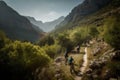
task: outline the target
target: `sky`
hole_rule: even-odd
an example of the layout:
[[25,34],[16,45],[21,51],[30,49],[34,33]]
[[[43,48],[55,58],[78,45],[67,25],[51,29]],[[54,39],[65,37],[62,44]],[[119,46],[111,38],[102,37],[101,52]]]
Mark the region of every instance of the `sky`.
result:
[[26,16],[30,16],[36,18],[34,19],[39,20],[45,22],[52,21],[62,16],[65,16],[69,14],[74,7],[83,2],[83,0],[2,0],[4,1],[11,7],[16,10],[19,14]]

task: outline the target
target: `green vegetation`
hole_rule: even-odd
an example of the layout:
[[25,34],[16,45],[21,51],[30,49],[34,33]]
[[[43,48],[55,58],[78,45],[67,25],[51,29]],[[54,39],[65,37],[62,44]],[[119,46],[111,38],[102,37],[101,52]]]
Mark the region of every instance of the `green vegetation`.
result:
[[[111,15],[103,16],[105,15],[99,16],[98,15],[100,15],[104,13],[106,9],[102,10],[98,13],[94,14],[90,16],[86,16],[83,20],[80,21],[76,19],[75,23],[71,22],[68,24],[64,25],[54,33],[49,34],[41,39],[40,40],[38,43],[38,45],[35,45],[29,42],[13,41],[7,38],[4,33],[0,31],[0,75],[4,80],[8,80],[7,77],[10,80],[56,80],[55,75],[55,65],[53,65],[53,62],[56,57],[57,56],[62,55],[63,58],[63,51],[64,53],[67,48],[69,53],[71,51],[79,44],[81,47],[83,43],[87,44],[86,43],[94,38],[96,40],[100,38],[104,38],[104,40],[114,48],[117,50],[120,50],[120,44],[119,46],[120,40],[120,22],[120,18],[118,13],[111,13]],[[96,47],[95,44],[103,44],[96,41],[96,43],[91,45],[92,46],[88,47],[88,63],[90,63],[90,60],[96,59],[100,57],[102,54],[108,50],[108,47],[100,51],[97,56],[94,56],[91,54],[93,47]],[[84,48],[82,47],[80,51],[83,51],[79,53],[81,54],[71,54],[75,60],[75,69],[78,71],[82,63]],[[62,79],[65,80],[73,80],[73,78],[74,76],[70,74],[69,70],[69,66],[64,65],[64,63],[63,62],[61,68],[62,75]],[[120,68],[120,62],[108,62],[106,67],[114,73],[110,75],[115,75],[120,74],[120,73],[117,73],[117,71],[120,71],[119,66]],[[111,6],[118,7],[120,3],[120,0],[113,0],[113,4],[110,4]],[[100,46],[101,48],[105,46],[97,45]],[[60,32],[61,30],[61,34]]]
[[50,58],[54,59],[57,54],[58,52],[59,54],[60,46],[58,45],[52,45],[50,46],[46,45],[42,47],[43,49],[46,53],[47,54],[51,57]]
[[9,79],[12,80],[31,80],[35,77],[36,71],[37,69],[42,70],[42,68],[48,65],[51,60],[50,58],[42,48],[36,45],[34,45],[28,42],[12,41],[6,38],[4,34],[2,33],[0,33],[0,74],[3,78],[5,80]]
[[[111,61],[113,62],[109,62],[107,65],[107,69],[110,70],[110,74],[108,75],[112,76],[111,75],[115,77],[118,76],[119,76],[120,72],[120,61]],[[111,64],[112,64],[112,65],[111,66]]]
[[[51,64],[53,63],[52,60],[55,59],[56,56],[67,48],[69,51],[69,52],[74,49],[77,44],[78,44],[81,46],[89,40],[93,39],[94,38],[99,38],[98,34],[100,37],[104,35],[104,38],[106,42],[116,49],[120,49],[120,47],[118,43],[120,43],[119,37],[120,30],[119,26],[120,24],[118,23],[120,20],[113,16],[113,17],[108,18],[105,23],[104,26],[97,27],[94,25],[88,25],[80,27],[80,26],[70,30],[66,30],[61,33],[57,33],[51,36],[51,35],[46,36],[40,40],[39,45],[34,45],[29,42],[13,41],[9,39],[5,36],[3,32],[0,32],[0,71],[1,71],[0,75],[5,76],[7,77],[4,79],[8,78],[12,80],[48,80],[48,79],[52,80],[56,80],[55,75],[55,70],[53,65]],[[73,78],[74,76],[70,74],[68,66],[62,65],[62,67],[60,68],[62,72],[62,79],[65,80],[73,80]],[[83,54],[72,55],[75,59],[76,63],[75,67],[77,71],[78,70],[82,63],[82,58]],[[116,73],[117,70],[119,70],[119,64],[117,67],[115,63],[113,66],[108,66],[112,71]],[[89,57],[87,58],[91,60],[94,57]],[[116,69],[112,68],[115,67]],[[66,70],[68,71],[63,71]],[[39,78],[38,76],[39,74]]]
[[41,39],[40,40],[38,43],[40,46],[51,45],[55,43],[54,38],[52,36],[48,35],[46,36]]
[[120,24],[120,22],[119,24],[120,20],[119,15],[118,17],[116,13],[116,16],[115,16],[108,18],[108,19],[105,24],[104,27],[104,38],[106,42],[116,49],[120,50],[118,49],[120,49],[120,44],[119,46],[120,40],[120,34],[119,36],[120,32],[120,26],[119,28]]
[[66,49],[66,47],[69,53],[73,48],[74,46],[70,38],[69,37],[69,33],[61,33],[57,36],[56,40],[57,38],[57,41],[58,45],[62,45],[60,46]]

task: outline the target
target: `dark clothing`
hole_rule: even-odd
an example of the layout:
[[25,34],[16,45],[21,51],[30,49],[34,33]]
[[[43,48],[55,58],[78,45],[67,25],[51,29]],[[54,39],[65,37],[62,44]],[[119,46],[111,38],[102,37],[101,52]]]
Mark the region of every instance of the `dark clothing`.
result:
[[70,71],[71,73],[75,72],[74,65],[73,61],[75,60],[71,57],[69,58],[68,59],[68,63],[70,66]]
[[65,64],[67,64],[68,56],[68,52],[66,51],[64,55],[65,59]]
[[65,51],[64,57],[67,58],[68,57],[68,53],[66,52]]
[[71,73],[75,73],[74,63],[71,63],[70,66],[70,71]]
[[77,49],[78,54],[80,51],[80,46],[78,44]]
[[69,58],[68,59],[68,63],[70,66],[73,62],[74,61],[72,57],[71,57]]

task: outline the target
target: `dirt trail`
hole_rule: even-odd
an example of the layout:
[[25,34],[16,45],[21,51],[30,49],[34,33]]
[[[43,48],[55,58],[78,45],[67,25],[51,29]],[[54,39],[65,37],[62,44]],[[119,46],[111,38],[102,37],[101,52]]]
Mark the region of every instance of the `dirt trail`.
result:
[[[84,61],[81,68],[80,67],[81,74],[80,72],[81,75],[84,74],[86,68],[87,66],[88,60],[87,57],[88,57],[87,53],[88,55],[87,48],[86,46],[84,50],[85,52],[85,56],[84,54],[83,61]],[[75,80],[81,80],[81,77],[83,76],[77,76],[76,75]]]
[[[88,52],[87,49],[89,48],[85,47],[84,50],[85,53],[83,57],[83,63],[81,68],[80,69],[80,74],[79,72],[80,76],[75,76],[74,80],[81,80],[82,76],[82,73],[83,75],[87,66],[88,61],[87,57],[88,59],[88,54],[87,56]],[[58,72],[60,73],[56,73],[55,76],[60,79],[61,79],[60,75],[62,74],[60,71],[61,63],[62,65],[64,61],[64,57],[62,56],[58,56],[60,57],[57,57],[54,64],[55,64],[55,68],[57,72]],[[59,75],[59,76],[58,77],[58,75]]]
[[81,70],[80,68],[82,75],[84,73],[87,66],[88,61],[87,56],[88,58],[87,53],[87,46],[85,49],[85,54],[83,58],[83,62],[84,61],[82,65]]

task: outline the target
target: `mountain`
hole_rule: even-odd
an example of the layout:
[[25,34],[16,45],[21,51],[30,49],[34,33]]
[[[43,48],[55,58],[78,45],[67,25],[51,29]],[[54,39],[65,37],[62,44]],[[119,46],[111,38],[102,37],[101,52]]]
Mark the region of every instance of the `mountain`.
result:
[[[43,22],[41,21],[37,21],[34,17],[26,16],[27,19],[33,24],[37,26],[43,26]],[[40,27],[41,29],[43,28],[41,27]]]
[[81,20],[83,17],[93,13],[97,11],[109,3],[110,0],[85,0],[83,3],[74,8],[71,12],[65,19],[65,20],[69,22],[72,21],[73,22],[77,20]]
[[109,4],[110,1],[113,1],[111,0],[83,0],[85,1],[81,4],[80,4],[74,8],[72,10],[69,14],[69,15],[66,16],[68,17],[65,17],[64,21],[59,24],[56,28],[65,27],[63,28],[68,27],[70,28],[71,27],[77,26],[81,20],[88,16],[89,16],[98,11],[105,7],[108,3]]
[[41,21],[39,21],[35,20],[35,18],[28,16],[27,17],[30,21],[32,23],[37,26],[39,26],[39,29],[40,27],[43,31],[48,32],[52,31],[55,27],[56,26],[64,20],[64,16],[62,16],[55,20],[50,22],[46,22],[44,23]]
[[33,42],[37,41],[42,35],[41,33],[44,31],[41,30],[36,26],[30,23],[30,22],[26,17],[22,16],[10,7],[3,1],[0,1],[0,30],[4,31],[9,38],[16,40],[25,40]]
[[[85,47],[85,53],[87,53],[83,58],[83,60],[85,61],[80,60],[83,62],[84,68],[83,66],[77,69],[81,69],[80,72],[80,77],[78,77],[78,76],[73,79],[78,80],[120,80],[120,48],[118,44],[120,43],[120,4],[120,0],[85,0],[83,3],[74,8],[71,12],[65,19],[65,20],[56,27],[57,28],[53,33],[55,37],[61,37],[61,40],[57,39],[60,41],[63,41],[64,45],[70,44],[76,42],[80,43],[81,45],[79,46],[83,47],[83,44]],[[84,59],[87,59],[88,61],[88,62],[85,60]],[[86,62],[86,68],[85,66],[84,62],[85,64]],[[71,41],[69,40],[70,38],[71,40]],[[73,51],[74,53],[76,52],[74,51]],[[62,39],[64,38],[65,40]],[[115,45],[117,46],[112,46]],[[65,71],[67,70],[62,70]],[[62,38],[61,36],[62,34]]]

